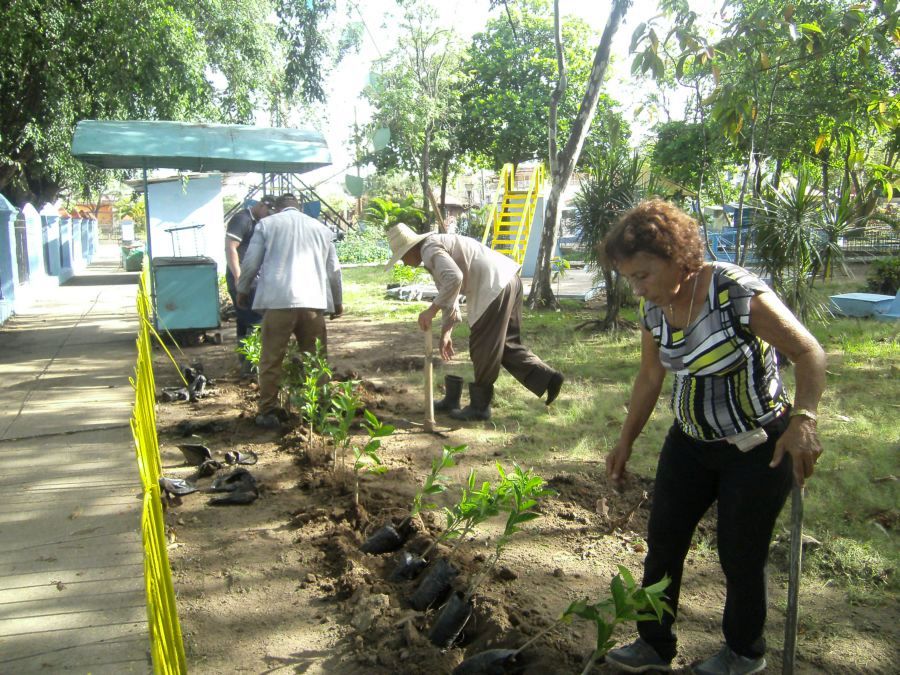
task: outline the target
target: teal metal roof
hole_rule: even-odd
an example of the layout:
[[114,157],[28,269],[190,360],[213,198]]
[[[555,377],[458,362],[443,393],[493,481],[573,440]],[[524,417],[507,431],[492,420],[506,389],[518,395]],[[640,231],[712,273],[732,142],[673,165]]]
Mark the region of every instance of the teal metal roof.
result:
[[217,171],[279,173],[304,173],[331,164],[331,155],[323,135],[316,130],[164,121],[107,121],[85,120],[77,124],[72,143],[72,156],[92,166],[113,169],[167,168],[192,171]]

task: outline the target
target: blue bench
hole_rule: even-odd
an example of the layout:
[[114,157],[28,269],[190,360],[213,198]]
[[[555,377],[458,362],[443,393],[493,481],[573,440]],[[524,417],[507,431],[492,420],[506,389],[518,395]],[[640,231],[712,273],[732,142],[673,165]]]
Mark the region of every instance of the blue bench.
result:
[[883,321],[900,320],[900,291],[899,289],[896,295],[888,307],[886,311],[875,315],[876,319]]
[[843,294],[830,296],[832,307],[832,311],[843,316],[864,318],[879,315],[889,311],[896,298],[889,295],[866,293],[847,293]]

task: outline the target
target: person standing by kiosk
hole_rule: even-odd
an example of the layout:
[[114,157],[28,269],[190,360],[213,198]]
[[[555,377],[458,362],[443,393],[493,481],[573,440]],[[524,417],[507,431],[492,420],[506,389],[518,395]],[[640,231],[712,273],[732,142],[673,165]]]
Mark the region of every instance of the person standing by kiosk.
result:
[[[276,200],[271,196],[265,195],[258,201],[248,201],[246,205],[230,219],[226,227],[225,252],[227,266],[226,273],[226,285],[236,312],[236,334],[238,342],[244,339],[262,319],[261,315],[249,308],[240,308],[237,303],[237,287],[240,277],[240,267],[258,221],[274,212]],[[242,354],[240,357],[242,377],[250,374],[250,364]],[[252,297],[255,291],[255,282],[250,288],[250,306],[252,306]]]

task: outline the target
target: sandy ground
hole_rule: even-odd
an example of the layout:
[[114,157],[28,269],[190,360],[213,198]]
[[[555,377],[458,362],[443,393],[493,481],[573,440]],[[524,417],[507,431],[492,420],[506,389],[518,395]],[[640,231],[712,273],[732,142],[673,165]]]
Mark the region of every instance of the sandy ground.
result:
[[[439,649],[427,639],[438,610],[414,611],[407,602],[418,581],[393,582],[386,579],[396,565],[393,555],[361,554],[359,544],[383,523],[402,519],[441,445],[470,444],[453,475],[461,480],[471,467],[487,479],[495,474],[494,463],[512,464],[513,442],[480,443],[478,430],[498,431],[487,423],[451,430],[443,438],[424,432],[420,426],[422,390],[415,376],[422,369],[420,337],[409,325],[345,318],[328,324],[332,363],[339,374],[360,377],[369,409],[398,431],[385,441],[382,453],[389,473],[363,479],[360,511],[354,509],[348,481],[323,458],[331,452],[312,449],[302,435],[259,430],[254,426],[255,384],[238,379],[232,326],[222,327],[223,343],[186,347],[180,363],[201,362],[212,383],[209,396],[197,402],[160,403],[158,419],[165,475],[184,478],[193,474],[176,445],[202,441],[220,462],[227,451],[256,452],[260,461],[248,468],[260,482],[260,497],[250,505],[213,506],[206,490],[215,477],[197,478],[201,490],[168,507],[169,551],[190,673],[448,673],[464,659],[487,648],[516,648],[551,624],[569,602],[586,596],[594,602],[606,596],[618,563],[640,575],[652,480],[635,476],[622,494],[613,492],[595,464],[578,463],[548,452],[546,463],[533,467],[558,493],[513,541],[475,595],[473,616],[451,648]],[[848,605],[845,592],[833,585],[803,580],[797,673],[896,673],[899,608]],[[679,621],[680,653],[673,665],[679,673],[719,649],[724,584],[714,551],[700,545],[689,553]],[[592,627],[580,621],[554,628],[519,655],[519,673],[581,673],[594,638]],[[786,542],[776,543],[771,565],[768,672],[780,672],[786,585]],[[455,587],[464,588],[491,549],[498,525],[484,528],[457,550],[452,560],[460,570]],[[422,552],[441,529],[440,515],[430,512],[417,524],[406,550]],[[156,357],[158,387],[177,384],[176,370],[160,351]],[[633,626],[625,625],[614,636],[621,644],[634,636]],[[700,527],[708,538],[714,536],[714,513]],[[614,672],[600,663],[591,672]],[[449,428],[450,419],[438,417],[438,425]]]

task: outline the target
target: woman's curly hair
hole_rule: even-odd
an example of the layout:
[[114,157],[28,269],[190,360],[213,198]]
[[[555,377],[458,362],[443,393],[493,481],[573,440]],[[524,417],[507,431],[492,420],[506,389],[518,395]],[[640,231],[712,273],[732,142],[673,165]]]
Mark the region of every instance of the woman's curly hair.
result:
[[704,259],[704,247],[697,222],[690,216],[669,202],[659,199],[655,199],[642,202],[622,215],[601,243],[599,252],[601,259],[614,268],[622,261],[642,252],[675,262],[684,271],[692,272],[701,269]]

